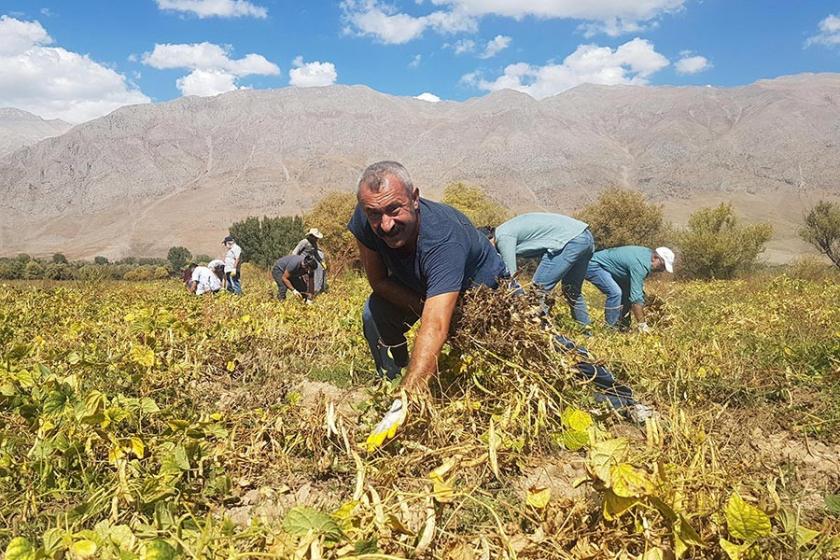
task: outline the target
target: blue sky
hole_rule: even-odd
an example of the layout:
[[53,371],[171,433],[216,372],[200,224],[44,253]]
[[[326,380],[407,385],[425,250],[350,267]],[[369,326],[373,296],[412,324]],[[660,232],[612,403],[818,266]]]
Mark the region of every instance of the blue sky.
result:
[[45,116],[78,122],[99,116],[124,104],[170,100],[185,95],[213,95],[241,87],[260,88],[338,84],[363,84],[386,93],[411,96],[430,92],[428,99],[462,100],[509,86],[542,99],[584,82],[732,86],[799,72],[835,72],[840,70],[840,3],[836,1],[680,0],[348,0],[335,2],[268,0],[4,0],[0,9],[0,106],[14,106]]

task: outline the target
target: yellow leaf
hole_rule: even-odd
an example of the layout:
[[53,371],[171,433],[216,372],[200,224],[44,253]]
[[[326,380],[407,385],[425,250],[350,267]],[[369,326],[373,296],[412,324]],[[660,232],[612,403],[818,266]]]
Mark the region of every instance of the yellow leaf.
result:
[[528,491],[526,500],[527,504],[537,509],[544,509],[550,500],[551,496],[551,492],[550,488],[542,487],[531,487]]
[[74,543],[70,548],[72,555],[79,558],[88,558],[93,556],[96,552],[98,547],[94,542],[86,539],[82,539]]
[[725,514],[729,534],[734,537],[749,542],[768,536],[771,532],[771,525],[769,517],[761,510],[745,502],[737,492],[732,494],[725,509]]
[[571,407],[567,407],[563,412],[561,416],[562,423],[570,430],[584,432],[593,424],[593,420],[590,414],[582,410]]
[[137,458],[143,458],[145,451],[145,447],[144,443],[141,438],[136,437],[132,437],[130,440],[130,446],[133,453]]
[[227,371],[232,372],[235,370],[236,366],[236,365],[233,361],[229,361],[226,363],[226,367]]
[[650,549],[646,552],[642,558],[642,560],[665,560],[665,554],[663,550],[657,547]]
[[450,503],[454,498],[454,491],[450,481],[434,480],[433,483],[433,496],[436,501],[440,503]]
[[246,323],[250,322],[251,320],[251,316],[246,314],[241,317],[241,322]]
[[719,542],[721,547],[728,556],[730,560],[741,560],[743,553],[749,548],[750,544],[737,545],[726,540],[727,539],[720,538]]
[[644,473],[631,465],[626,463],[612,466],[610,470],[611,478],[611,487],[613,491],[617,496],[627,498],[639,498],[653,493],[654,489],[653,485],[648,479]]
[[616,438],[595,443],[590,449],[588,465],[593,474],[609,486],[611,482],[610,473],[611,467],[618,464],[623,461],[628,449],[628,441],[624,438]]
[[606,490],[604,497],[603,513],[606,520],[614,520],[618,518],[631,508],[639,503],[639,500],[635,498],[627,498],[618,496],[611,490]]
[[149,368],[155,365],[155,355],[153,350],[145,345],[140,346],[132,346],[129,354],[131,361],[139,365]]

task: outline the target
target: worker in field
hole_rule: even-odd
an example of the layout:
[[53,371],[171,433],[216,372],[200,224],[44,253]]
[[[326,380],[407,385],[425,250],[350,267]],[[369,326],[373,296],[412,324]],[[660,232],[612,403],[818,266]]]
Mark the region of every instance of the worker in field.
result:
[[[402,392],[368,438],[368,449],[374,449],[393,436],[405,419],[407,411],[404,396],[428,392],[430,379],[436,374],[439,354],[446,340],[459,295],[472,286],[481,285],[498,288],[500,278],[508,276],[504,262],[485,236],[478,231],[462,213],[446,205],[421,198],[406,169],[398,162],[384,161],[370,165],[363,173],[357,187],[357,206],[347,228],[357,239],[360,258],[372,290],[362,310],[363,329],[378,372],[389,379],[394,379],[406,368],[401,384]],[[409,356],[405,334],[418,319],[420,323],[413,350]],[[591,376],[595,377],[599,371],[592,370]]]
[[314,298],[314,294],[310,291],[307,280],[317,266],[317,260],[311,255],[287,255],[277,260],[272,269],[271,276],[277,285],[278,291],[277,300],[285,300],[288,292],[308,303]]
[[550,293],[557,284],[561,284],[562,293],[571,310],[573,318],[582,324],[588,324],[585,301],[580,293],[589,261],[594,251],[594,238],[586,223],[561,214],[549,213],[526,213],[513,218],[495,228],[485,227],[480,229],[492,242],[501,256],[510,274],[515,275],[517,271],[517,257],[539,258],[539,264],[531,280],[541,297],[543,313],[548,313],[551,306]]
[[309,291],[314,294],[319,294],[327,290],[325,253],[319,248],[318,243],[324,236],[317,228],[311,228],[307,233],[306,237],[299,242],[292,251],[290,255],[312,255],[316,260],[317,266],[310,276],[309,281]]
[[196,295],[202,295],[208,293],[218,293],[222,288],[222,280],[211,269],[206,266],[200,266],[193,263],[188,268],[189,278],[187,284],[187,290]]
[[[666,247],[654,249],[638,246],[622,246],[595,252],[587,268],[586,279],[597,287],[606,297],[604,312],[605,320],[609,326],[627,329],[630,325],[630,313],[635,318],[637,329],[641,332],[648,332],[649,328],[645,320],[644,305],[644,281],[653,272],[666,271],[673,274],[675,256],[672,250]],[[584,319],[589,323],[588,314]]]
[[226,253],[224,259],[225,287],[227,291],[240,296],[242,292],[241,283],[241,264],[242,250],[233,237],[229,235],[224,238],[223,243],[226,249]]
[[214,259],[208,262],[207,267],[224,283],[225,278],[224,267],[225,265],[223,260],[219,259]]

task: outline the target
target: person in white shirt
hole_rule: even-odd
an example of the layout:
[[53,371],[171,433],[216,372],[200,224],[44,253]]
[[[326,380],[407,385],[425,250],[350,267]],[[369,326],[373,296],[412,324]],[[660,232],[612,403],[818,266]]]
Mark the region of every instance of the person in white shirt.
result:
[[235,241],[233,237],[229,235],[224,238],[223,243],[227,250],[224,260],[225,286],[228,291],[237,295],[241,295],[241,278],[240,273],[242,249]]
[[221,290],[222,286],[221,279],[209,268],[205,266],[195,266],[191,268],[190,280],[187,286],[189,291],[197,295],[202,295],[206,293],[215,293]]

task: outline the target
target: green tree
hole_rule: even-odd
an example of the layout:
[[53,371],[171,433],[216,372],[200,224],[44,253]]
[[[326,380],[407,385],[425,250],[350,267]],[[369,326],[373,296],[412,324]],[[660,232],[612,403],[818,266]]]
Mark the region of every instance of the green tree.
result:
[[67,264],[68,262],[67,258],[66,257],[63,253],[56,253],[52,255],[52,263],[57,264]]
[[206,264],[213,260],[209,255],[204,254],[200,254],[195,256],[193,260],[197,263]]
[[94,263],[98,265],[107,265],[109,261],[107,257],[101,256],[98,256],[94,257]]
[[289,254],[299,240],[305,236],[304,220],[299,216],[271,217],[265,216],[261,219],[254,217],[249,217],[242,221],[234,223],[230,228],[230,233],[243,250],[242,260],[256,264],[263,267],[271,267],[279,257]]
[[487,194],[482,188],[465,184],[460,181],[449,185],[445,188],[441,202],[450,205],[465,214],[476,227],[489,226],[497,226],[510,218],[512,214],[508,209],[491,198]]
[[840,205],[827,201],[820,201],[805,216],[804,225],[799,232],[802,239],[816,247],[821,253],[828,257],[836,267],[840,269]]
[[167,256],[167,260],[173,272],[181,271],[190,261],[192,257],[191,253],[187,248],[180,246],[174,246],[169,249]]
[[678,245],[681,250],[681,261],[679,267],[681,274],[687,277],[709,279],[713,278],[722,279],[733,278],[735,274],[750,270],[772,235],[772,227],[768,224],[740,225],[731,205],[722,203],[719,207],[700,209],[690,216],[687,228],[677,234]]
[[305,228],[318,228],[325,237],[318,243],[327,255],[328,265],[333,273],[346,267],[355,265],[358,261],[357,248],[355,238],[347,229],[347,225],[356,207],[356,197],[353,192],[327,192],[304,217]]
[[576,217],[589,225],[595,239],[597,250],[626,245],[637,245],[653,247],[663,244],[665,235],[665,225],[662,206],[646,202],[644,195],[640,192],[617,188],[610,188],[601,192],[597,200],[577,213]]

